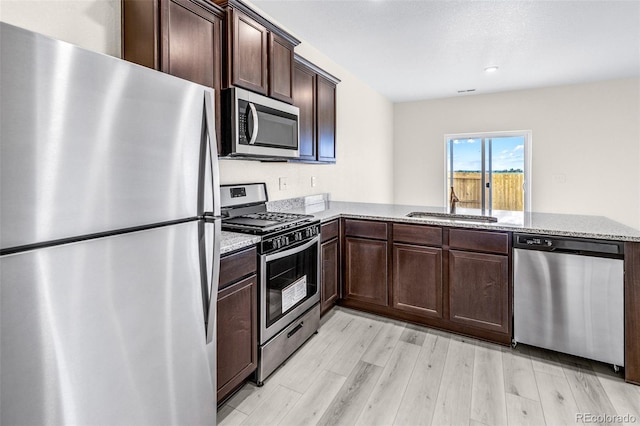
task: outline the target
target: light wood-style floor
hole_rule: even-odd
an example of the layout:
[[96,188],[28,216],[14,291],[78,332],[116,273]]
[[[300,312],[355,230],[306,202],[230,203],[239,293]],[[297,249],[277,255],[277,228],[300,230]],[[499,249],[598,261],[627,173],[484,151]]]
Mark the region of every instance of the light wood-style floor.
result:
[[427,425],[557,425],[583,423],[577,416],[582,412],[593,415],[626,416],[633,423],[640,424],[640,387],[628,384],[607,365],[522,345],[514,349],[341,308],[335,308],[323,318],[319,333],[314,336],[259,388],[252,383],[247,384],[218,410],[219,425]]

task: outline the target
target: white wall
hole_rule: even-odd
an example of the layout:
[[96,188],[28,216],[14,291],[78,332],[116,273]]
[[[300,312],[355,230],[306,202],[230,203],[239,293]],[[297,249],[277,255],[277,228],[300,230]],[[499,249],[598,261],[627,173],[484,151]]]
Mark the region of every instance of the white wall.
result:
[[121,57],[121,8],[119,0],[0,0],[0,20],[21,27],[81,46],[88,49],[118,57]]
[[[391,202],[393,198],[393,164],[391,160],[393,153],[393,106],[390,102],[311,46],[304,42],[296,48],[296,52],[342,80],[337,89],[337,165],[288,164],[230,160],[221,162],[221,183],[267,182],[270,198],[274,200],[318,193],[330,192],[334,200],[381,202]],[[0,0],[0,19],[4,21],[97,51],[119,57],[121,50],[120,18],[121,14],[120,0]],[[280,191],[278,181],[280,177],[287,177],[288,187],[286,191]],[[317,186],[311,187],[311,176],[316,177]]]
[[[532,210],[543,212],[602,215],[640,229],[640,79],[633,78],[587,84],[518,91],[394,104],[394,121],[394,202],[402,204],[422,204],[438,206],[443,204],[445,155],[444,134],[465,133],[511,130],[532,130]],[[553,174],[565,174],[566,183],[554,183]]]

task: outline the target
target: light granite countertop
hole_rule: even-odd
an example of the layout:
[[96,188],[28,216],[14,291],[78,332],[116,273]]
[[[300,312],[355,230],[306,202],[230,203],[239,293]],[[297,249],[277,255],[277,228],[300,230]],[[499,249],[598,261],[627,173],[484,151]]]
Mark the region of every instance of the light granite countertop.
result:
[[225,254],[247,247],[254,245],[260,242],[261,238],[260,236],[232,232],[226,231],[222,231],[221,248],[221,254]]
[[[640,231],[602,216],[595,216],[564,214],[512,212],[506,211],[493,211],[490,215],[498,218],[497,222],[481,223],[459,220],[428,218],[406,217],[410,212],[422,212],[447,213],[443,207],[434,207],[329,201],[325,200],[317,203],[299,206],[286,210],[293,213],[311,214],[323,222],[342,217],[356,219],[365,219],[380,220],[418,224],[425,224],[464,228],[492,230],[501,230],[526,233],[623,241],[640,242]],[[456,213],[462,214],[481,215],[480,210],[458,208]]]

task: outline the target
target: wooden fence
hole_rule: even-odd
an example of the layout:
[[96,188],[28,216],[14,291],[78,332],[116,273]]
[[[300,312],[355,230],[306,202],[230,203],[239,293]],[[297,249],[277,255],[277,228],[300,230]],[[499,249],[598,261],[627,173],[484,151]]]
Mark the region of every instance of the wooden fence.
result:
[[[492,209],[497,210],[507,210],[524,211],[524,194],[523,187],[524,177],[523,173],[493,173],[493,201]],[[482,181],[480,172],[454,172],[454,191],[460,200],[458,206],[468,208],[481,208]]]

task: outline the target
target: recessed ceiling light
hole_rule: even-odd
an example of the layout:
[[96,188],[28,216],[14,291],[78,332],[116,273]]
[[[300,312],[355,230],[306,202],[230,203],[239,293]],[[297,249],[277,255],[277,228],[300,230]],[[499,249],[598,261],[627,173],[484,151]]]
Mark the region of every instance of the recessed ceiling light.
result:
[[489,66],[491,67],[486,67],[484,70],[485,72],[490,73],[496,72],[499,68],[498,66]]

